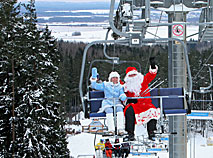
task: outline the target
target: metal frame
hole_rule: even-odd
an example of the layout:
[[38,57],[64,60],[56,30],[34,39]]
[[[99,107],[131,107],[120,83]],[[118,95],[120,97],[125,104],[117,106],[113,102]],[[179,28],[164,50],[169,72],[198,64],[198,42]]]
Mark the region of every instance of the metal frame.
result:
[[[96,41],[92,42],[85,47],[82,60],[81,74],[80,77],[79,88],[80,96],[83,108],[84,113],[85,111],[85,107],[83,91],[82,87],[83,83],[84,74],[86,58],[87,52],[89,48],[93,45],[103,43],[101,44],[108,43],[121,44],[125,45],[129,43],[129,40],[105,40],[101,41]],[[187,92],[189,96],[189,101],[187,102],[191,103],[192,85],[192,80],[190,67],[189,62],[188,56],[187,49],[184,43],[184,42],[179,39],[173,38],[163,38],[159,39],[144,39],[143,42],[146,43],[154,43],[162,41],[176,41],[180,42],[184,49],[184,52],[187,66],[189,81],[189,87]]]
[[86,86],[89,87],[88,83],[91,73],[90,75],[92,66],[95,62],[103,62],[111,64],[121,64],[130,63],[137,64],[138,65],[138,69],[141,73],[141,66],[139,62],[133,61],[118,60],[118,62],[116,59],[117,63],[115,63],[115,60],[107,60],[95,59],[97,60],[93,60],[90,64],[89,70],[86,83]]
[[[161,125],[161,129],[162,131],[160,132],[164,133],[163,126],[163,114],[164,116],[163,111],[163,99],[167,99],[178,98],[185,98],[185,95],[179,95],[175,96],[156,96],[140,97],[127,97],[127,99],[148,99],[146,98],[155,99],[160,99],[160,109],[161,113],[160,114]],[[88,97],[88,101],[98,101],[108,99],[114,100],[118,98],[99,98],[89,99]],[[184,105],[185,109],[187,109],[186,105],[186,101],[184,99]],[[172,114],[173,115],[181,115],[179,114]],[[170,114],[168,114],[168,115],[172,115]],[[115,106],[114,107],[115,109]]]

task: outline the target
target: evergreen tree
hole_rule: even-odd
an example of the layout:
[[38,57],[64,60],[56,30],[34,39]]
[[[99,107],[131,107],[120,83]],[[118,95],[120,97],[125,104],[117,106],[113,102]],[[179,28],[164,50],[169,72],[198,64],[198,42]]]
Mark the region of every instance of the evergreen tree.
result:
[[0,3],[0,47],[1,47],[0,52],[0,140],[1,138],[0,145],[0,157],[14,157],[17,149],[16,142],[18,138],[16,137],[17,131],[17,116],[15,115],[16,109],[16,97],[15,90],[17,85],[16,78],[18,77],[16,59],[18,59],[17,52],[18,44],[19,46],[20,37],[18,33],[20,29],[21,21],[22,23],[22,18],[18,16],[20,11],[20,5],[14,6],[17,2],[14,0],[9,1],[1,2]]
[[6,2],[0,3],[1,32],[0,37],[1,45],[0,54],[0,79],[1,83],[0,88],[0,141],[0,157],[68,157],[69,153],[66,140],[64,127],[65,123],[59,110],[60,106],[58,86],[58,78],[59,54],[55,40],[48,29],[39,30],[36,25],[36,15],[34,1],[30,1],[30,3],[25,6],[26,12],[23,16],[19,13],[20,9],[18,4],[18,10],[14,7],[16,4],[14,0],[7,3]]
[[[72,78],[72,74],[73,70],[72,68],[73,64],[72,63],[72,59],[68,52],[63,53],[62,50],[59,50],[60,54],[60,58],[59,73],[59,87],[61,94],[60,92],[60,97],[63,109],[60,110],[63,111],[69,111],[70,108],[69,101],[73,94],[69,91],[73,89]],[[61,48],[60,46],[58,47]],[[60,45],[60,41],[59,44]]]
[[[23,153],[27,157],[65,157],[69,155],[67,147],[66,148],[67,143],[65,137],[64,122],[59,112],[60,107],[58,87],[57,88],[58,72],[59,58],[59,54],[56,48],[56,42],[51,36],[50,32],[47,27],[45,30],[38,30],[36,23],[36,14],[35,10],[34,1],[32,1],[27,5],[25,6],[27,11],[25,15],[25,28],[27,36],[27,53],[25,56],[27,60],[26,68],[29,75],[25,78],[26,86],[25,95],[23,99],[24,103],[28,103],[28,110],[25,116],[25,123],[27,128],[24,137],[24,148]],[[20,110],[21,112],[24,110]]]
[[47,27],[46,28],[43,32],[42,39],[44,39],[43,46],[43,53],[46,52],[46,56],[45,60],[43,64],[43,69],[42,71],[44,75],[41,81],[43,89],[45,95],[43,97],[46,108],[47,119],[49,119],[49,120],[48,124],[49,128],[46,132],[47,132],[47,136],[48,148],[50,149],[51,153],[54,157],[69,157],[69,153],[66,146],[67,146],[65,134],[65,130],[63,128],[65,123],[62,118],[63,118],[63,113],[60,114],[60,105],[61,105],[59,101],[60,92],[58,89],[58,80],[59,82],[58,73],[60,60],[60,55],[58,50],[57,49],[57,43],[55,39],[51,36],[51,32],[49,31]]

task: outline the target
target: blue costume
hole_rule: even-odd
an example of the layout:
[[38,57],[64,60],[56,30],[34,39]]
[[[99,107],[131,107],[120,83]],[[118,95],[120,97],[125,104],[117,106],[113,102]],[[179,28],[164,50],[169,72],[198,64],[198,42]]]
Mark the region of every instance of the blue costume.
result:
[[[120,78],[120,75],[116,72],[111,72],[109,75],[109,82],[97,83],[97,70],[98,69],[94,68],[92,70],[92,76],[90,80],[91,82],[91,86],[93,89],[100,90],[104,91],[105,98],[107,98],[102,101],[102,106],[99,111],[100,112],[101,112],[105,111],[107,120],[108,130],[113,134],[115,129],[113,115],[113,108],[114,104],[116,105],[117,119],[118,134],[119,133],[123,133],[124,125],[124,119],[123,106],[121,102],[126,100],[126,96],[124,92],[124,90],[122,86],[119,82]],[[119,83],[116,83],[116,79],[117,81]]]
[[120,100],[124,101],[126,100],[126,96],[124,92],[123,88],[120,83],[116,84],[114,84],[111,82],[106,82],[106,81],[102,83],[96,83],[96,81],[92,81],[91,84],[92,88],[97,89],[95,90],[100,90],[104,91],[105,98],[109,98],[109,99],[106,99],[102,101],[102,106],[100,110],[100,112],[106,111],[104,110],[109,107],[113,107],[114,103],[113,99],[110,99],[111,98],[116,98],[115,100],[115,104],[118,108],[119,106],[123,108],[123,105],[122,105]]

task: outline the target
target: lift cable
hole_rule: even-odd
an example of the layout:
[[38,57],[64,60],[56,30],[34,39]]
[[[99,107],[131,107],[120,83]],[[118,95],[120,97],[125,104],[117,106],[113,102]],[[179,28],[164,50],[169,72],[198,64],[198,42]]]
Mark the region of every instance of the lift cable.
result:
[[210,55],[201,68],[192,80],[194,81],[199,74],[207,63],[213,54],[213,51]]
[[[155,38],[157,37],[161,38],[158,36],[157,35],[157,34],[159,26],[157,26],[155,34],[154,38],[155,36]],[[161,18],[162,18],[163,11],[161,11],[160,17],[159,20],[159,24],[161,22]]]
[[[115,62],[113,61],[112,71],[115,71]],[[115,56],[115,44],[114,42],[113,49],[113,56]]]

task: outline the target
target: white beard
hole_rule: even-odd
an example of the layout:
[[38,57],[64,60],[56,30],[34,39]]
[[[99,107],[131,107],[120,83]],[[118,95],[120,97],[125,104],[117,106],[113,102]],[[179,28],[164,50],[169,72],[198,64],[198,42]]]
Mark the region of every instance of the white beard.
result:
[[130,92],[134,92],[136,96],[140,96],[139,95],[141,91],[141,85],[143,81],[144,77],[141,73],[139,73],[135,76],[134,77],[130,77],[126,76],[124,79],[125,83],[124,86],[124,90],[125,92],[129,91]]

